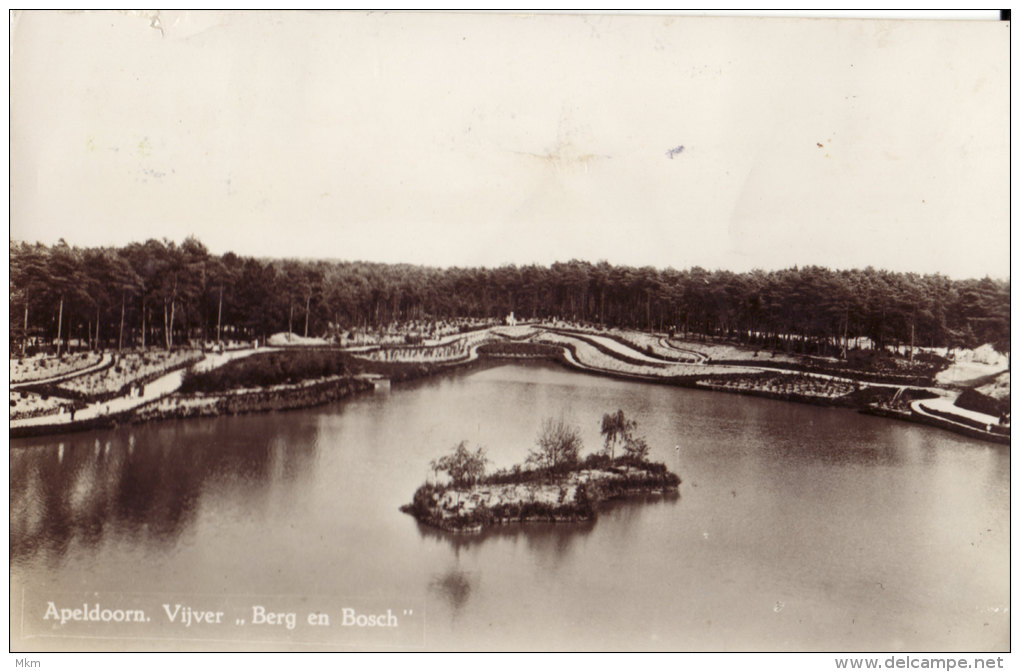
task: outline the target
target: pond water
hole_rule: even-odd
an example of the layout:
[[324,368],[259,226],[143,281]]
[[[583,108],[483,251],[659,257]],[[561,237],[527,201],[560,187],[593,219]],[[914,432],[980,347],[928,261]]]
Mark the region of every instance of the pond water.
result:
[[[13,650],[404,648],[487,650],[889,651],[896,650],[1009,650],[1009,450],[932,428],[825,408],[590,376],[534,362],[477,369],[370,393],[324,407],[293,412],[160,423],[88,433],[12,441],[10,456],[11,645]],[[600,448],[600,416],[620,408],[636,420],[653,453],[683,477],[679,497],[612,503],[591,524],[510,526],[475,536],[454,536],[427,529],[398,510],[428,474],[428,462],[464,440],[485,447],[494,467],[523,462],[545,417],[562,416],[581,430],[587,452]],[[50,603],[59,609],[101,603],[103,608],[141,604],[149,623],[133,625],[45,617]],[[181,627],[161,605],[220,605],[230,626]],[[347,606],[404,619],[397,629],[338,627]],[[298,613],[301,628],[258,622],[252,605]],[[312,633],[303,620],[310,611],[326,613],[333,627]]]

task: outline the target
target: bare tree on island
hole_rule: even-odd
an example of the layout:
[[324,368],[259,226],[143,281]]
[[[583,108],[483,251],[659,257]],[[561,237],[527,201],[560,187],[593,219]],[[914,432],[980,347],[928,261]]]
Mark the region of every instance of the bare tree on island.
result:
[[[467,447],[467,441],[461,441],[454,449],[452,453],[430,461],[429,466],[434,474],[434,481],[438,484],[438,472],[447,472],[453,486],[467,486],[478,482],[485,476],[486,465],[489,461],[485,454],[485,449],[479,446],[473,454]],[[459,491],[455,491],[456,497],[459,502]]]
[[480,447],[473,453],[467,449],[467,441],[462,441],[455,447],[454,452],[429,463],[435,473],[446,472],[455,486],[462,485],[469,485],[477,482],[485,475],[486,465],[489,461],[485,454],[484,448]]
[[527,461],[540,467],[553,468],[559,465],[574,464],[578,461],[582,446],[582,442],[578,428],[569,426],[561,416],[559,419],[547,418],[544,423],[536,442],[538,449],[530,452]]

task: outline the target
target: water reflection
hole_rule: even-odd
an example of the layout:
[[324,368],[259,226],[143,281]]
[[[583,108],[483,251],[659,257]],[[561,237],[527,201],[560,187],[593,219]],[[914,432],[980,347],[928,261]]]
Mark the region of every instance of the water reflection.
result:
[[658,495],[652,494],[608,501],[601,503],[597,519],[574,523],[517,523],[487,527],[478,533],[462,534],[449,532],[418,522],[416,526],[420,537],[450,547],[454,553],[454,557],[459,558],[462,550],[475,550],[485,545],[509,542],[516,544],[522,542],[533,557],[543,566],[549,568],[557,567],[576,550],[583,540],[597,528],[600,517],[607,516],[622,523],[614,534],[623,540],[637,529],[639,535],[643,527],[637,522],[645,512],[653,510],[657,507],[675,505],[681,501],[680,493],[666,493]]
[[523,539],[529,548],[555,556],[561,556],[567,552],[572,542],[587,535],[595,528],[597,521],[590,520],[576,523],[516,523],[487,527],[478,533],[468,534],[451,533],[419,522],[416,525],[420,537],[450,546],[457,556],[461,550],[475,548],[489,542]]
[[484,546],[510,542],[514,546],[523,542],[529,553],[540,564],[545,567],[557,567],[574,551],[576,546],[596,528],[598,519],[574,523],[516,523],[484,528],[481,532],[472,534],[457,534],[444,531],[421,523],[417,523],[418,532],[421,537],[450,547],[458,559],[462,550],[475,551]]
[[[628,519],[640,514],[643,510],[654,508],[658,506],[671,506],[680,503],[682,499],[682,495],[680,491],[657,494],[650,494],[631,496],[625,498],[609,500],[600,504],[599,514],[604,515],[610,512],[617,512]],[[681,485],[681,489],[685,486]]]
[[458,616],[468,599],[472,590],[472,582],[467,572],[454,568],[444,574],[434,578],[429,585],[430,591],[442,598],[450,605],[454,620]]
[[240,499],[239,505],[257,508],[272,482],[299,479],[308,473],[317,451],[313,428],[289,427],[273,435],[227,426],[239,419],[226,420],[168,424],[149,428],[122,428],[108,432],[76,435],[28,448],[12,448],[10,455],[10,557],[12,564],[28,562],[41,555],[50,566],[58,564],[73,543],[96,549],[109,535],[157,549],[173,546],[194,519],[204,497],[221,492]]

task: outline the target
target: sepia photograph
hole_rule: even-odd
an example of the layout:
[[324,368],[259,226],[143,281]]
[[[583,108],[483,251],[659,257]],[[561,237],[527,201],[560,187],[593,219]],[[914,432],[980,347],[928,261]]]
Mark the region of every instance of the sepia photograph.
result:
[[1010,12],[962,18],[903,12],[893,18],[717,15],[644,12],[31,10],[10,12],[9,429],[9,644],[14,665],[37,668],[48,653],[651,652],[702,654],[812,655],[820,668],[1001,668],[1010,651]]

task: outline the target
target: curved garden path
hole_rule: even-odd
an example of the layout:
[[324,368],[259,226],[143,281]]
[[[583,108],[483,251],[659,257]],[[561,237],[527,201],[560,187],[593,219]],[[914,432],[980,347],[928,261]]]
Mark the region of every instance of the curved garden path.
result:
[[42,385],[47,385],[62,382],[97,371],[112,365],[114,353],[105,353],[102,357],[99,362],[89,367],[42,379],[35,379],[27,381],[12,382],[9,387],[13,390]]

